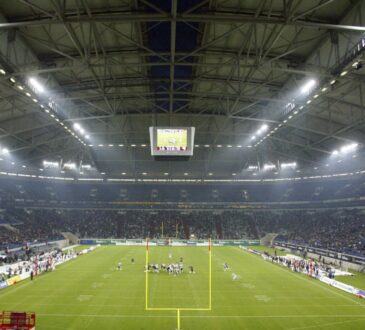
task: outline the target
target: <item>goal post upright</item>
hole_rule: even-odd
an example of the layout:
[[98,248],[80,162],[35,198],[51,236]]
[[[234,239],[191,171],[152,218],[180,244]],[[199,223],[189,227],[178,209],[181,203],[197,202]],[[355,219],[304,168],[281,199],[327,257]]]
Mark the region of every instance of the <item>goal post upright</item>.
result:
[[146,290],[145,295],[145,307],[147,311],[148,309],[148,263],[149,253],[148,238],[146,238],[146,258],[145,263],[146,261],[145,270],[145,286]]
[[209,310],[211,310],[212,306],[212,244],[211,239],[210,237],[208,245],[209,247]]

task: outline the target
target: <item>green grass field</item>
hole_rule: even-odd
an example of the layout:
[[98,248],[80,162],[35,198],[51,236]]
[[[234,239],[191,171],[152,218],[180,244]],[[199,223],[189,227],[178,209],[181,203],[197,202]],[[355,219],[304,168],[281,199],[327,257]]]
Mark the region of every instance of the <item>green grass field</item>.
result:
[[[185,330],[192,329],[200,330],[207,329],[225,330],[230,329],[285,329],[289,330],[310,329],[365,329],[365,302],[358,298],[276,265],[234,247],[213,248],[212,267],[212,311],[185,311],[181,313],[181,328]],[[144,271],[145,247],[100,247],[91,253],[69,262],[59,267],[56,272],[43,275],[33,281],[27,280],[12,287],[0,291],[0,310],[33,311],[37,313],[37,330],[65,329],[70,330],[91,329],[95,330],[128,329],[149,330],[176,329],[176,311],[145,311],[145,275]],[[206,307],[208,300],[208,249],[204,247],[151,247],[149,258],[151,262],[169,262],[168,253],[172,252],[174,261],[183,255],[185,268],[191,263],[197,271],[195,275],[170,276],[164,273],[157,274],[149,273],[149,307]],[[226,261],[239,277],[238,281],[232,281],[230,272],[224,272],[222,264]],[[116,271],[116,265],[121,259],[123,263],[123,271]],[[131,257],[136,259],[134,266],[130,261]]]
[[168,130],[158,129],[157,136],[157,146],[172,147],[176,147],[178,148],[187,146],[187,131],[185,130],[180,130],[180,133],[176,130],[172,129]]

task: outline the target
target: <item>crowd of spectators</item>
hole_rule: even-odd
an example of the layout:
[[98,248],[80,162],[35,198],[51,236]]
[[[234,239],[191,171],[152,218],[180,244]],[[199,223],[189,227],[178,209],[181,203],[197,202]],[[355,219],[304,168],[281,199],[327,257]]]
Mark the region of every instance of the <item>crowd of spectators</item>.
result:
[[357,199],[365,194],[365,186],[362,180],[351,179],[318,181],[284,182],[271,182],[235,184],[203,184],[199,185],[185,184],[176,185],[154,184],[92,183],[86,182],[82,183],[51,181],[42,181],[10,178],[6,179],[0,177],[0,200],[21,203],[33,203],[37,202],[77,204],[81,202],[93,205],[102,203],[106,204],[122,202],[158,202],[162,203],[191,202],[234,202],[279,202],[310,201],[314,202],[352,198]]
[[63,237],[61,233],[70,232],[81,238],[126,238],[130,239],[147,237],[154,238],[202,239],[206,238],[223,239],[259,239],[270,233],[279,234],[276,239],[283,241],[327,249],[347,253],[365,253],[365,213],[361,210],[330,210],[254,211],[139,211],[54,209],[46,208],[39,209],[13,209],[6,211],[7,218],[13,220],[0,225],[0,250],[15,244],[21,245],[26,243],[55,240]]

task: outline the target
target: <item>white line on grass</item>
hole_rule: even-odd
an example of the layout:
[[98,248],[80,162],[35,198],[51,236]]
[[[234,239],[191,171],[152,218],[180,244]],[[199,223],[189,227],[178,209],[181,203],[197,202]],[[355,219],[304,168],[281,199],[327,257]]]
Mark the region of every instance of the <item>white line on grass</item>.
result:
[[360,319],[352,320],[348,320],[339,322],[335,322],[327,323],[319,325],[318,324],[309,326],[299,327],[291,328],[287,330],[300,330],[318,328],[326,327],[336,325],[348,323],[351,323],[360,321],[364,321],[365,319],[363,318],[358,318]]
[[[365,320],[362,315],[322,315],[317,315],[182,315],[181,318],[237,318],[247,318],[251,319],[262,318],[299,318],[334,318],[332,319],[341,318],[355,318],[359,319],[360,318]],[[47,317],[84,317],[107,318],[176,318],[175,311],[173,315],[132,315],[110,314],[67,314],[63,313],[57,314],[37,313],[38,316]]]

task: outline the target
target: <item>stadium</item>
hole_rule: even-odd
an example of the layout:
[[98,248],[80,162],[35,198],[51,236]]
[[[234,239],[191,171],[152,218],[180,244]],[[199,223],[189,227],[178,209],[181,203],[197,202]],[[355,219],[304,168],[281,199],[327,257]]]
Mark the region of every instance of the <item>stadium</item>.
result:
[[112,329],[147,330],[260,330],[365,329],[365,68],[365,0],[2,0],[0,10],[0,330],[108,330]]

